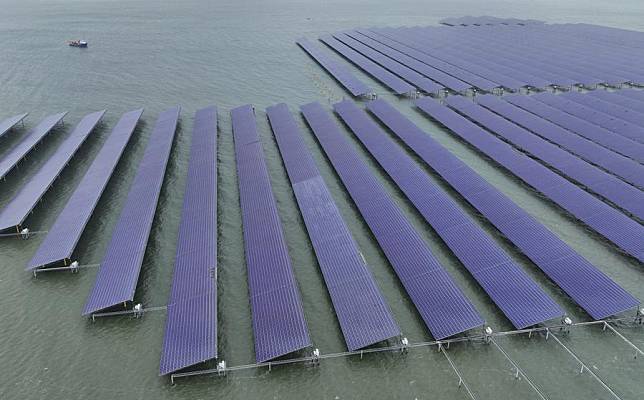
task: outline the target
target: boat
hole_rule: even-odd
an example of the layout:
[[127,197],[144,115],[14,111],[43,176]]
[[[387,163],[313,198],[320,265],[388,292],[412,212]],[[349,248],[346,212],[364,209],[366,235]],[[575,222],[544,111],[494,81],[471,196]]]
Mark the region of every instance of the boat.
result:
[[88,47],[88,43],[87,41],[79,40],[72,40],[67,42],[69,46],[74,47],[80,47],[84,48]]

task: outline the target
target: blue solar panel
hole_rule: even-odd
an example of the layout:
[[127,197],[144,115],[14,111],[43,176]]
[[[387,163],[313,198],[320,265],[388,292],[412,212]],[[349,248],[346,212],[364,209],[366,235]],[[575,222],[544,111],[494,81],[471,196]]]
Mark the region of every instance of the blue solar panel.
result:
[[[383,100],[368,103],[368,109],[417,155],[443,178],[505,236],[578,304],[595,319],[602,319],[637,306],[640,302],[632,296],[566,244],[469,167]],[[478,187],[474,192],[469,187]]]
[[6,119],[0,122],[0,137],[2,137],[19,123],[23,122],[23,120],[27,117],[28,113],[24,113],[24,114],[17,115]]
[[434,338],[441,339],[452,336],[482,325],[484,321],[431,252],[429,248],[386,191],[319,103],[311,103],[301,107],[304,116],[370,229]]
[[331,36],[322,36],[320,40],[377,80],[389,88],[398,95],[410,93],[415,91],[414,87],[400,78],[356,51]]
[[452,108],[490,130],[519,149],[528,153],[580,184],[588,191],[595,193],[608,200],[629,213],[644,220],[644,192],[608,173],[594,166],[553,144],[546,141],[515,124],[469,100],[463,97],[452,96],[446,101]]
[[640,302],[629,294],[532,217],[445,148],[382,99],[368,103],[368,109],[428,165],[432,168],[499,230],[579,305],[595,319],[602,319],[619,313],[637,306]]
[[352,351],[400,335],[401,333],[364,260],[309,152],[304,143],[296,123],[285,104],[280,104],[268,108],[267,113],[291,182],[293,189],[337,315],[348,349]]
[[[568,93],[562,94],[563,97],[588,107],[594,109],[639,126],[644,128],[644,113],[638,112],[626,107],[606,101],[605,100],[577,92],[570,92]],[[639,110],[644,111],[644,107]]]
[[21,225],[53,183],[58,176],[104,115],[105,111],[100,111],[85,116],[79,123],[74,130],[63,142],[54,153],[18,192],[0,212],[0,231],[12,229],[21,230]]
[[510,95],[503,98],[511,103],[560,126],[578,135],[586,138],[606,148],[630,158],[641,163],[644,163],[644,145],[613,133],[605,129],[559,110],[555,108],[540,102],[532,98],[534,96]]
[[492,136],[476,125],[445,106],[426,98],[415,102],[419,108],[463,139],[497,162],[533,188],[540,192],[626,252],[639,260],[644,261],[644,227],[615,209],[581,189],[536,161],[514,150],[511,146]]
[[424,92],[431,94],[436,94],[442,91],[444,87],[438,84],[399,62],[396,61],[343,33],[338,34],[333,34],[335,38],[357,51],[413,85]]
[[213,106],[196,111],[193,129],[189,166],[178,237],[172,289],[169,300],[163,347],[160,363],[160,374],[164,375],[195,364],[217,357],[217,290],[216,286],[217,250],[217,108]]
[[640,90],[632,89],[622,89],[624,90],[619,90],[612,93],[614,93],[620,96],[631,98],[631,99],[639,101],[644,101],[644,91]]
[[528,82],[521,81],[484,66],[479,62],[473,62],[469,59],[462,57],[462,54],[451,51],[448,47],[444,47],[437,49],[431,46],[432,42],[420,36],[420,32],[398,28],[385,28],[383,29],[373,29],[372,31],[390,38],[396,40],[400,41],[415,49],[448,63],[452,64],[497,83],[499,85],[511,90],[518,90],[528,85]]
[[86,301],[82,314],[89,315],[105,309],[132,301],[133,299],[156,209],[179,118],[180,106],[163,111],[159,116],[150,137],[125,203],[98,271],[94,285]]
[[[456,66],[430,56],[404,44],[391,39],[385,36],[377,34],[369,30],[361,29],[355,30],[362,35],[410,57],[437,71],[441,72],[454,79],[463,82],[472,87],[475,87],[485,91],[489,91],[500,86],[498,84]],[[443,79],[436,79],[447,87],[457,91],[461,85],[456,82]]]
[[601,167],[625,181],[644,189],[644,166],[632,160],[562,128],[548,121],[526,111],[503,100],[499,96],[485,95],[476,97],[477,103],[514,122],[569,151],[585,160]]
[[563,311],[464,211],[398,146],[361,110],[353,103],[348,100],[334,105],[335,110],[365,146],[391,178],[467,269],[517,329],[541,323],[563,315]]
[[116,125],[74,192],[50,229],[47,235],[28,264],[26,270],[30,271],[39,268],[56,264],[69,262],[76,245],[82,234],[123,152],[126,147],[143,111],[139,109],[124,114]]
[[307,347],[311,345],[297,284],[293,272],[287,246],[279,216],[256,126],[255,115],[252,106],[246,105],[231,110],[244,236],[244,242],[253,324],[256,360],[261,363]]
[[34,128],[29,131],[22,140],[13,147],[0,161],[0,178],[4,178],[48,133],[63,119],[67,112],[51,115],[47,117]]
[[343,86],[354,96],[359,96],[368,94],[372,92],[370,88],[357,78],[343,66],[325,54],[322,50],[305,38],[301,38],[297,40],[297,44],[309,54],[313,58]]
[[472,88],[472,86],[441,71],[419,61],[409,56],[402,52],[389,47],[381,43],[355,31],[346,31],[346,35],[366,45],[400,63],[452,90],[458,92],[464,92]]
[[594,110],[590,108],[556,95],[549,93],[543,93],[532,97],[544,103],[583,119],[589,122],[602,127],[614,133],[630,139],[637,142],[644,144],[644,128],[619,119],[603,112]]
[[625,96],[618,94],[625,91],[625,90],[615,92],[611,92],[604,90],[595,90],[587,92],[587,96],[598,98],[612,104],[616,104],[621,106],[635,113],[639,116],[639,115],[644,114],[644,99],[639,100],[635,99]]

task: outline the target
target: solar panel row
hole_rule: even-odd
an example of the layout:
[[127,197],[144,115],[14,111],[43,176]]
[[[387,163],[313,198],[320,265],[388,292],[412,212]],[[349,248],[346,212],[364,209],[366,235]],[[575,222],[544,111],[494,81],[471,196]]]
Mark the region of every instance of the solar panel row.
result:
[[0,137],[2,137],[15,127],[17,124],[23,122],[23,120],[28,116],[28,112],[23,114],[17,115],[6,119],[0,122]]
[[256,358],[257,362],[264,362],[307,347],[311,345],[298,288],[293,272],[286,242],[281,224],[256,126],[255,115],[252,106],[246,105],[231,110],[244,238],[244,243],[251,303]]
[[335,38],[359,52],[370,59],[426,93],[433,94],[437,94],[444,89],[442,86],[425,77],[412,69],[402,64],[367,46],[343,33],[334,34]]
[[83,118],[72,132],[61,144],[52,155],[18,192],[0,212],[0,231],[15,229],[19,232],[22,224],[71,159],[93,130],[103,116],[106,111],[100,111],[88,115]]
[[[442,72],[471,86],[486,91],[490,91],[499,87],[499,85],[480,76],[421,52],[409,46],[385,36],[377,34],[369,30],[363,29],[357,29],[356,31],[365,37],[369,38],[385,45],[390,48],[413,58],[428,66]],[[458,86],[454,87],[450,87],[447,83],[441,81],[445,86],[457,91]]]
[[549,141],[558,145],[583,159],[604,169],[626,181],[640,188],[644,188],[644,166],[632,160],[558,126],[507,102],[498,96],[484,95],[474,99],[477,103]]
[[629,294],[516,204],[436,141],[406,118],[392,106],[381,99],[367,104],[368,109],[419,157],[453,187],[468,203],[474,207],[537,266],[578,304],[595,319],[602,319],[638,306],[639,301]]
[[160,363],[160,374],[164,375],[195,364],[217,357],[217,225],[217,108],[213,106],[196,111],[194,122],[189,164],[176,251],[172,288],[169,300],[164,339]]
[[108,308],[129,302],[133,299],[156,209],[179,118],[180,106],[163,111],[159,116],[150,137],[124,205],[99,268],[94,284],[83,308],[82,315],[86,316]]
[[445,51],[446,47],[436,49],[430,46],[431,43],[419,36],[417,32],[412,32],[399,28],[380,28],[370,30],[375,33],[403,43],[421,52],[447,63],[451,64],[485,78],[490,81],[495,82],[497,86],[501,86],[512,91],[516,91],[526,86],[527,83],[518,80],[482,65],[478,62],[473,62],[467,58],[463,58],[461,54],[456,54],[452,51]]
[[311,103],[301,107],[304,116],[334,168],[396,273],[399,279],[434,338],[440,339],[452,336],[482,325],[484,321],[471,303],[464,295],[432,253],[426,244],[344,136],[328,114],[319,103]]
[[398,50],[389,47],[381,43],[355,31],[347,31],[346,35],[398,62],[410,68],[426,77],[435,81],[456,92],[464,92],[472,88],[472,86],[452,76],[419,61]]
[[585,190],[597,194],[638,218],[644,219],[644,192],[606,172],[594,166],[553,144],[546,141],[515,124],[471,101],[463,97],[457,96],[452,96],[446,100],[450,106],[463,115],[483,126],[517,148],[533,156],[583,186]]
[[[379,28],[338,33],[334,36],[355,51],[425,91],[432,93],[431,86],[438,83],[458,92],[463,92],[463,82],[488,91],[499,85],[513,91],[526,87],[543,89],[550,86],[569,87],[580,85],[592,88],[599,84],[618,85],[626,83],[644,83],[644,74],[639,67],[644,58],[639,55],[636,43],[606,42],[610,32],[590,26],[563,24],[506,24],[502,23],[477,26],[441,27]],[[434,82],[430,86],[423,78],[429,78]]]
[[338,40],[329,35],[320,37],[321,41],[363,70],[395,93],[399,95],[410,93],[415,91],[414,87],[400,78]]
[[604,90],[598,90],[587,92],[587,96],[598,98],[608,103],[618,105],[623,107],[630,112],[633,112],[639,118],[640,114],[644,114],[644,100],[639,100],[628,97],[623,95],[627,90],[623,89],[615,92],[611,92]]
[[467,142],[497,162],[532,187],[569,212],[577,218],[632,256],[640,260],[644,260],[644,227],[628,217],[570,182],[536,161],[514,150],[511,146],[486,132],[481,128],[455,112],[431,99],[425,98],[415,102],[419,108]]
[[29,271],[39,268],[70,261],[72,254],[117,164],[131,137],[144,109],[138,109],[124,114],[114,128],[62,211],[59,215],[33,257],[25,268]]
[[428,175],[361,110],[353,103],[348,100],[334,105],[335,110],[425,219],[429,223],[490,297],[517,329],[535,325],[562,316],[564,312],[510,257],[439,186],[432,182]]
[[563,97],[588,107],[636,125],[640,127],[644,127],[644,108],[640,108],[640,112],[628,108],[602,99],[577,92],[570,92],[562,94]]
[[299,38],[296,43],[303,49],[340,83],[354,96],[366,95],[371,93],[371,89],[361,81],[359,80],[343,66],[325,54],[322,50],[305,38]]
[[4,178],[46,135],[50,133],[55,126],[62,121],[67,112],[51,115],[43,120],[35,127],[28,132],[22,139],[22,140],[9,150],[0,161],[0,178]]
[[597,125],[617,134],[637,142],[644,144],[644,128],[614,117],[601,111],[597,111],[591,108],[582,105],[573,101],[566,100],[563,96],[559,96],[549,93],[545,93],[532,96],[537,100],[563,111]]
[[301,212],[348,348],[350,352],[399,335],[401,333],[364,260],[309,152],[304,143],[296,123],[286,105],[282,103],[268,108],[266,111],[281,154],[299,207]]
[[605,129],[584,120],[571,115],[536,100],[530,96],[511,95],[502,97],[510,103],[534,114],[574,133],[598,144],[606,148],[630,158],[640,163],[644,162],[644,145],[639,143],[615,134]]

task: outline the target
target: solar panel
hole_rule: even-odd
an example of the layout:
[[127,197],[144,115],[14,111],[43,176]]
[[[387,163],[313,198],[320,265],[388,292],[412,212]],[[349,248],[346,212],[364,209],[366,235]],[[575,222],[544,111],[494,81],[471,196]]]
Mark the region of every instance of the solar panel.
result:
[[93,286],[81,314],[86,316],[133,300],[135,291],[156,210],[159,197],[179,118],[180,107],[176,106],[162,112],[159,116],[150,137],[119,218],[114,229],[105,254],[102,260]]
[[640,100],[633,99],[628,97],[619,95],[618,92],[611,92],[603,90],[597,90],[588,92],[587,93],[588,96],[598,98],[612,104],[616,104],[628,109],[634,112],[638,115],[644,113],[644,99]]
[[347,31],[346,35],[376,50],[411,69],[456,92],[464,92],[472,88],[472,86],[441,71],[419,61],[409,56],[404,53],[389,47],[355,31]]
[[[608,101],[577,92],[570,92],[561,95],[565,98],[601,112],[605,113],[617,118],[639,126],[644,128],[644,113],[637,112],[617,104],[612,103]],[[644,111],[644,107],[640,110]]]
[[627,97],[636,100],[640,101],[644,101],[644,91],[640,90],[632,89],[622,89],[624,90],[619,90],[612,93],[614,93],[620,96]]
[[427,245],[378,181],[319,103],[311,103],[301,107],[304,116],[350,195],[390,263],[426,325],[435,339],[443,339],[480,326],[485,323],[472,304],[464,295],[447,272],[431,252]]
[[357,78],[343,66],[325,54],[322,50],[305,38],[299,38],[296,43],[303,49],[343,86],[354,96],[366,95],[372,92],[370,88]]
[[34,255],[27,265],[26,270],[31,271],[39,268],[61,263],[67,264],[71,259],[72,254],[118,162],[141,116],[143,109],[139,109],[124,114],[116,125],[74,192],[50,229]]
[[644,163],[644,145],[613,133],[605,129],[550,106],[533,99],[532,96],[509,95],[511,96],[503,96],[505,100],[517,106],[558,125],[578,135],[586,138],[602,146],[632,159],[640,163]]
[[444,87],[425,77],[412,69],[407,67],[401,63],[394,60],[343,33],[339,34],[334,34],[335,38],[362,54],[413,85],[423,91],[430,94],[436,94],[442,91]]
[[254,110],[250,104],[231,110],[244,237],[244,243],[251,303],[256,358],[257,362],[264,362],[302,349],[311,345],[297,284],[293,273],[287,246],[279,216],[256,126]]
[[439,186],[432,182],[428,175],[383,132],[366,114],[350,101],[344,101],[333,106],[335,110],[425,219],[429,223],[466,268],[517,329],[521,329],[562,316],[564,312],[483,230]]
[[101,119],[105,112],[105,110],[86,115],[79,123],[74,130],[63,142],[43,165],[5,206],[0,213],[0,231],[14,229],[19,232],[24,221],[61,172]]
[[217,289],[216,285],[217,251],[217,108],[213,106],[196,111],[193,128],[190,158],[177,243],[172,290],[169,298],[164,340],[160,363],[160,374],[164,375],[213,358],[217,358]]
[[619,119],[611,116],[603,112],[594,110],[572,101],[567,100],[560,96],[556,96],[549,93],[544,93],[533,96],[534,98],[544,103],[583,119],[589,122],[602,127],[614,133],[630,139],[639,143],[644,144],[644,128]]
[[644,166],[632,160],[562,128],[548,121],[526,111],[503,100],[497,96],[485,95],[476,97],[477,103],[542,137],[558,145],[585,160],[599,166],[629,183],[644,188]]
[[461,53],[456,53],[451,51],[445,47],[438,50],[429,46],[430,41],[419,38],[418,33],[399,28],[385,28],[376,30],[372,29],[372,31],[402,42],[418,50],[431,56],[459,67],[486,78],[510,90],[518,90],[528,85],[528,83],[497,72],[496,70],[482,65],[478,62],[473,63],[471,59],[467,58],[463,58]]
[[447,107],[427,98],[416,101],[417,106],[431,117],[445,126],[461,138],[498,163],[513,174],[563,208],[627,253],[644,262],[644,227],[612,207],[596,198],[536,161],[516,151],[509,145],[496,138]]
[[296,123],[286,105],[282,103],[268,108],[267,114],[281,153],[295,196],[306,226],[348,348],[350,352],[399,335],[401,333],[364,260],[309,152],[304,143]]
[[415,91],[414,87],[405,81],[369,59],[333,37],[329,35],[320,37],[321,41],[350,61],[394,92],[399,95],[410,93]]
[[546,141],[498,115],[463,97],[452,96],[446,101],[452,108],[495,133],[517,148],[530,154],[559,172],[582,185],[585,190],[595,193],[606,199],[640,219],[644,219],[644,192],[631,185],[567,152],[559,147]]
[[[486,91],[490,91],[500,86],[498,84],[456,66],[430,56],[404,44],[396,41],[385,36],[377,34],[369,30],[361,29],[355,30],[362,35],[385,45],[416,60],[417,60],[428,66],[464,82],[471,86]],[[437,80],[446,86],[454,90],[459,87],[458,83],[450,82],[443,80]]]
[[418,156],[444,179],[538,267],[579,305],[595,319],[603,319],[638,306],[639,301],[632,296],[570,247],[511,200],[450,152],[385,101],[378,100],[367,104],[368,109]]
[[0,137],[2,137],[19,123],[20,123],[28,116],[28,112],[23,114],[17,115],[6,119],[0,122]]
[[67,113],[67,112],[51,115],[47,117],[34,128],[29,131],[22,140],[13,147],[0,161],[0,178],[4,178],[48,133],[60,122]]

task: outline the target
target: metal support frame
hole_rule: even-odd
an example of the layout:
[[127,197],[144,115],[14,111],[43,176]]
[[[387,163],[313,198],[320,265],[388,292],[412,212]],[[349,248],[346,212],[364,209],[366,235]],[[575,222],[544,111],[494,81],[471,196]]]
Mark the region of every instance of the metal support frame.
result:
[[608,386],[601,378],[594,373],[592,369],[587,366],[580,358],[559,339],[554,333],[550,333],[550,329],[546,329],[547,334],[546,338],[551,337],[574,359],[580,364],[580,374],[583,374],[584,371],[588,371],[589,374],[606,390],[616,399],[621,400],[621,398],[615,393],[613,389]]

